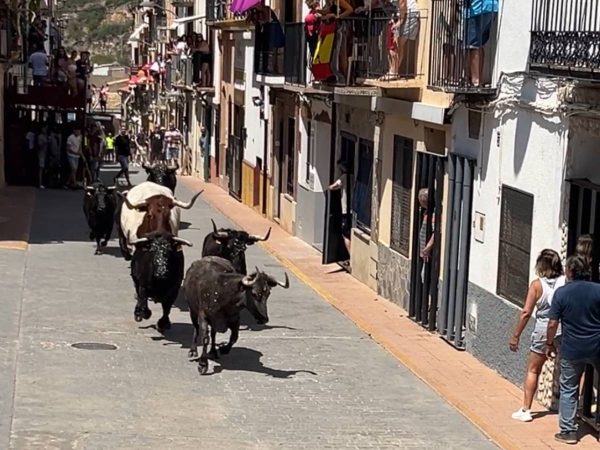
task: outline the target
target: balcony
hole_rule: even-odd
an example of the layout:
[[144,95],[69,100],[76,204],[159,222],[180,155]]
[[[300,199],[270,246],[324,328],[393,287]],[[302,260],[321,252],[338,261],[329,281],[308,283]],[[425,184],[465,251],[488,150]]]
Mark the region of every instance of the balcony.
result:
[[245,30],[250,28],[251,26],[247,20],[248,16],[247,12],[240,14],[234,14],[231,10],[231,6],[232,0],[206,0],[206,20],[208,25],[220,28],[224,28],[234,30]]
[[85,109],[86,103],[86,99],[85,88],[73,95],[69,91],[68,86],[52,84],[48,79],[42,85],[34,86],[32,80],[29,76],[9,74],[5,85],[6,101],[7,104],[61,109],[68,110]]
[[[407,40],[403,50],[402,58],[397,58],[398,52],[390,51],[392,40],[391,15],[380,10],[373,12],[371,16],[353,17],[340,21],[345,28],[345,36],[351,43],[345,71],[340,63],[346,62],[341,58],[333,64],[319,64],[315,63],[306,43],[304,51],[308,57],[314,83],[318,84],[322,87],[333,85],[339,87],[362,87],[411,88],[420,89],[421,82],[420,61],[423,57],[423,46],[419,42],[419,33],[425,25],[426,15],[424,11],[410,16],[405,21],[414,25],[411,32],[415,40]],[[302,40],[299,29],[295,29],[291,40],[285,44],[300,50]],[[289,61],[289,72],[296,72],[296,76],[300,79],[301,67],[296,67]],[[302,61],[296,53],[297,64],[302,65]],[[337,62],[338,68],[333,67]]]
[[495,92],[494,68],[497,40],[497,2],[492,6],[496,11],[485,12],[480,10],[475,10],[469,5],[478,5],[481,10],[481,2],[471,2],[467,0],[432,0],[432,19],[429,67],[429,86],[433,89],[451,93],[474,94],[491,94]]
[[577,78],[600,79],[600,5],[597,0],[533,0],[530,49],[529,54],[529,71],[553,75],[567,76]]

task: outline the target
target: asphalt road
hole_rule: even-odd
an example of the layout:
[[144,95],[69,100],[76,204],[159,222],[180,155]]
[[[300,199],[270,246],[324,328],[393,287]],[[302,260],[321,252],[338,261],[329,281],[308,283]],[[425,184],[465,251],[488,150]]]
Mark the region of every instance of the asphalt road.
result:
[[[133,321],[134,293],[127,262],[120,258],[116,238],[111,241],[104,255],[95,256],[81,208],[82,193],[47,190],[38,192],[31,233],[31,244],[27,252],[0,250],[1,289],[0,314],[0,449],[359,449],[488,449],[497,448],[473,426],[333,307],[290,274],[291,289],[274,288],[269,303],[270,324],[262,327],[246,316],[239,341],[230,354],[211,364],[208,376],[201,377],[186,355],[193,332],[186,306],[180,301],[170,316],[174,327],[163,335],[153,327],[160,314],[160,306],[151,304],[154,316],[141,324]],[[210,218],[220,225],[230,225],[227,220],[200,200],[192,211],[183,211],[181,236],[195,243],[194,248],[185,248],[186,266],[200,257],[202,239],[211,229]],[[256,265],[277,278],[283,278],[284,268],[256,245],[247,252],[249,267]],[[78,342],[113,344],[116,350],[90,350],[71,347]],[[187,201],[192,194],[179,186],[176,196]],[[226,341],[228,336],[219,334],[219,341]]]

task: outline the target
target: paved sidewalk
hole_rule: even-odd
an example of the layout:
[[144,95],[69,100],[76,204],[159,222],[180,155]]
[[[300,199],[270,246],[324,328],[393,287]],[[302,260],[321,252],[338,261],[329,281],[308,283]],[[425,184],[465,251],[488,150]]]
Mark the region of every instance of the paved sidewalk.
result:
[[[81,209],[82,192],[37,191],[27,252],[0,249],[0,268],[9,272],[0,281],[3,294],[0,304],[0,353],[7,355],[0,367],[0,449],[22,450],[217,449],[229,450],[378,449],[492,450],[497,447],[393,357],[290,272],[290,290],[274,289],[269,302],[270,323],[262,327],[245,317],[239,340],[231,353],[210,364],[209,376],[201,377],[186,353],[193,333],[186,305],[179,300],[170,317],[174,327],[163,335],[153,327],[161,309],[152,303],[153,317],[139,324],[133,321],[134,293],[127,263],[120,257],[115,238],[110,242],[104,255],[95,256]],[[200,257],[203,238],[211,229],[210,218],[228,227],[232,222],[201,200],[192,210],[183,211],[181,236],[197,244],[184,250],[187,266]],[[284,267],[263,249],[255,245],[248,250],[249,266],[257,265],[277,278],[283,277]],[[82,341],[115,345],[115,350],[78,350],[71,345]],[[184,185],[177,187],[177,197],[187,201],[193,192]]]
[[[520,423],[511,419],[511,413],[519,407],[522,397],[521,390],[466,352],[459,352],[448,345],[436,335],[426,331],[409,319],[403,309],[381,297],[347,273],[337,271],[337,266],[321,266],[321,254],[303,241],[288,234],[279,227],[238,202],[217,186],[187,176],[183,181],[187,186],[197,189],[204,189],[203,199],[220,211],[240,227],[252,233],[263,233],[269,225],[273,227],[270,240],[260,245],[303,281],[360,327],[449,403],[457,409],[499,445],[506,449],[561,449],[566,447],[552,438],[558,430],[557,415],[548,412],[537,403],[533,408],[541,414],[531,423]],[[578,449],[598,449],[596,437],[587,433],[578,445]]]
[[33,209],[35,193],[35,189],[30,187],[6,187],[0,189],[0,249],[7,249],[26,250],[31,222],[31,216]]

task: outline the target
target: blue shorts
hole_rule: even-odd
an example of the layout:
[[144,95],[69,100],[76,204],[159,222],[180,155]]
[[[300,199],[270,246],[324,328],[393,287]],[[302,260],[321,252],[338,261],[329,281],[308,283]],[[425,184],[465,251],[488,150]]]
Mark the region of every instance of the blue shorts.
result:
[[498,13],[494,12],[490,12],[471,17],[466,20],[465,33],[465,42],[468,49],[476,49],[482,47],[489,41],[491,26]]
[[169,147],[168,149],[167,147],[166,157],[168,160],[171,159],[179,159],[179,148],[177,147]]
[[77,169],[79,165],[79,161],[80,157],[77,155],[75,155],[67,154],[68,163],[72,170],[77,170]]

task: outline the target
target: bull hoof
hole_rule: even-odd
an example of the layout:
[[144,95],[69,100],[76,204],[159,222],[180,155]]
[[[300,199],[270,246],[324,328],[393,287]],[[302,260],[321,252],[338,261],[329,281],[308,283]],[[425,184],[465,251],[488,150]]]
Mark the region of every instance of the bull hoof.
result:
[[105,239],[101,244],[102,247],[106,247],[108,243],[107,239],[106,241]]
[[95,252],[95,255],[101,255],[102,253],[103,252],[99,249],[101,248],[97,248]]
[[224,355],[226,355],[230,353],[232,346],[228,345],[225,345],[219,349],[219,352]]
[[208,363],[206,362],[202,363],[201,361],[198,366],[198,370],[201,376],[202,375],[206,375],[208,371]]
[[169,319],[167,318],[162,318],[157,321],[157,330],[160,332],[162,332],[171,328],[171,323]]
[[188,358],[196,358],[198,357],[198,353],[197,350],[189,350],[188,354]]
[[95,236],[93,232],[90,232],[89,237],[90,240],[94,240]]
[[136,313],[135,315],[134,313],[134,318],[136,322],[141,322],[143,319],[141,315]]
[[150,318],[152,315],[152,311],[148,308],[146,308],[142,313],[143,318],[146,320],[150,319]]

